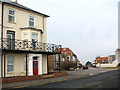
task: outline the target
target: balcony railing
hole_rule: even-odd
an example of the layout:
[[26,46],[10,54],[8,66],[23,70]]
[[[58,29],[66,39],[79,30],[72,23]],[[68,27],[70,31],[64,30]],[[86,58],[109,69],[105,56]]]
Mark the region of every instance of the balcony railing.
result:
[[19,40],[15,39],[8,39],[4,38],[3,41],[3,49],[12,50],[23,50],[27,51],[25,50],[30,51],[38,51],[47,52],[51,52],[52,53],[53,52],[60,53],[61,51],[62,46],[60,45],[52,44],[48,43],[44,43],[35,41],[34,42],[30,41]]

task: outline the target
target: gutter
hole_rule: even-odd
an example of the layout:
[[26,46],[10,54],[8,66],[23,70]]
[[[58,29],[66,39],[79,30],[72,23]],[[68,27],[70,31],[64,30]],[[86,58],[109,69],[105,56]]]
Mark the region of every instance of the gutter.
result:
[[[46,17],[50,17],[50,16],[39,12],[31,9],[29,8],[21,7],[17,5],[7,2],[5,2],[6,4],[14,6],[22,9],[36,13],[42,15]],[[19,5],[21,5],[20,3]],[[23,6],[23,5],[22,4],[22,6]]]
[[1,20],[1,79],[3,76],[3,18],[4,6],[4,2],[2,2],[2,7]]

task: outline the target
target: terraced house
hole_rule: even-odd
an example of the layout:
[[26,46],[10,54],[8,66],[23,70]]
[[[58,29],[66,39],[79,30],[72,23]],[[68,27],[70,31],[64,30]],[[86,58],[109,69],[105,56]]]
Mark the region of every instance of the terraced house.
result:
[[[1,48],[1,57],[0,66],[1,64],[0,71],[0,76],[3,77],[21,76],[25,76],[30,75],[28,76],[35,75],[39,75],[48,74],[48,55],[59,54],[61,53],[61,45],[58,45],[47,43],[46,21],[46,20],[49,16],[36,11],[22,5],[16,2],[15,2],[8,0],[0,0],[0,32],[1,42],[0,40]],[[57,52],[56,50],[57,48]]]

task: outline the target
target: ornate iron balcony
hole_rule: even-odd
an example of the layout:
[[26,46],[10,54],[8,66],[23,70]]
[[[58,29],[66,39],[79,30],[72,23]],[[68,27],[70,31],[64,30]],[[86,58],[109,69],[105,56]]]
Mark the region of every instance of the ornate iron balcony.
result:
[[3,49],[10,50],[20,50],[29,51],[33,51],[48,52],[52,52],[50,53],[55,52],[53,53],[57,52],[55,53],[61,53],[61,50],[62,46],[60,45],[52,44],[48,43],[44,43],[35,41],[28,41],[13,39],[8,39],[4,38],[3,41],[3,47],[2,45]]

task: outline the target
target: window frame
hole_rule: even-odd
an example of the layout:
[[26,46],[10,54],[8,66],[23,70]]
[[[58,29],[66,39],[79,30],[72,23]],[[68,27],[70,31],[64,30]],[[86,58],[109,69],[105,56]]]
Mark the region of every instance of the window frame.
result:
[[[29,15],[29,25],[30,27],[34,27],[35,25],[35,17],[33,15]],[[30,25],[30,22],[33,23],[33,26]],[[31,16],[32,18],[34,20],[31,20]]]
[[[39,33],[32,33],[31,42],[32,40],[32,47],[37,48],[38,47],[37,43],[38,45],[38,37],[39,37],[38,34]],[[35,40],[35,46],[33,45],[34,43],[33,44],[33,39]],[[37,38],[33,38],[33,36],[34,34],[35,36],[36,34]]]
[[[14,72],[14,57],[10,56],[8,56],[7,59],[7,72],[10,73],[10,72]],[[13,59],[13,63],[8,63],[8,58],[9,58],[12,57]],[[13,66],[13,67],[12,71],[8,71],[8,66]]]
[[[8,9],[8,22],[10,22],[15,23],[15,10],[11,9]],[[10,10],[14,12],[14,14],[13,15],[9,13]],[[13,20],[12,21],[10,21],[9,16],[11,16]],[[13,18],[14,18],[14,19],[13,19]]]
[[[28,33],[24,33],[24,47],[28,47]],[[27,35],[27,38],[25,38],[25,35]]]

